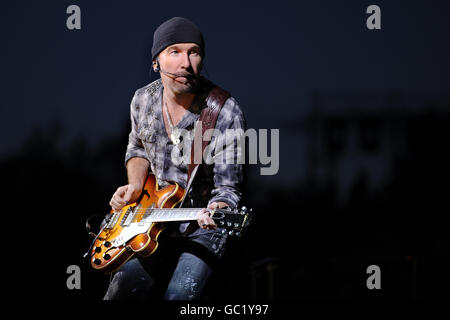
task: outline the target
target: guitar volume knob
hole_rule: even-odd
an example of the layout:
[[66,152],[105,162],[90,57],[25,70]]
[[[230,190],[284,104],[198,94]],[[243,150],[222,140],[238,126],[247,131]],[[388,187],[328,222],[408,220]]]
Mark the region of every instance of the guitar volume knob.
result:
[[96,265],[100,265],[101,264],[101,260],[99,259],[94,259],[93,263]]

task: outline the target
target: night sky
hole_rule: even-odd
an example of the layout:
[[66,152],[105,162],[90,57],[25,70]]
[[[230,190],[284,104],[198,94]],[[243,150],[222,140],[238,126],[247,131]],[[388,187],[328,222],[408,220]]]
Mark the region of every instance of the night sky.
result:
[[[274,2],[228,1],[224,3],[172,1],[168,2],[136,1],[123,2],[89,1],[28,2],[20,1],[9,1],[2,6],[0,23],[2,47],[1,54],[1,157],[17,150],[33,128],[46,126],[53,122],[60,122],[63,127],[63,135],[70,139],[81,135],[94,144],[105,136],[117,134],[127,120],[130,101],[135,90],[149,83],[150,55],[153,31],[162,22],[173,16],[184,16],[195,22],[205,34],[207,55],[205,61],[207,76],[233,94],[245,110],[249,126],[255,128],[283,128],[288,120],[299,119],[309,112],[311,107],[309,99],[311,92],[380,92],[392,90],[406,94],[417,92],[446,92],[450,86],[450,57],[448,6],[445,1],[434,1],[432,6],[426,1],[378,1],[382,15],[381,30],[367,30],[365,23],[368,16],[365,11],[370,1],[278,1]],[[66,7],[76,3],[81,9],[81,30],[70,31],[66,27]],[[158,76],[152,72],[153,81]]]
[[[78,1],[38,1],[8,0],[0,7],[0,82],[1,86],[0,113],[0,160],[6,163],[20,153],[34,135],[53,127],[58,128],[57,147],[64,151],[75,141],[82,141],[90,151],[100,150],[105,141],[123,135],[129,124],[129,105],[135,91],[160,76],[152,72],[150,77],[152,39],[155,28],[171,17],[182,16],[191,19],[202,30],[206,43],[205,76],[233,94],[243,109],[250,128],[280,129],[280,167],[277,176],[258,177],[258,181],[265,185],[295,184],[307,175],[306,157],[301,151],[306,144],[302,126],[314,110],[313,96],[332,94],[348,96],[397,93],[413,102],[403,106],[406,115],[418,94],[437,100],[450,95],[450,25],[448,1],[241,1]],[[381,30],[368,30],[366,26],[366,7],[376,3],[381,9]],[[66,8],[73,3],[81,8],[81,30],[68,30],[66,26]],[[369,98],[351,107],[363,110],[377,106]],[[123,154],[115,155],[115,161],[121,162],[125,152],[125,143],[122,139]],[[340,106],[331,104],[324,107],[336,111]]]

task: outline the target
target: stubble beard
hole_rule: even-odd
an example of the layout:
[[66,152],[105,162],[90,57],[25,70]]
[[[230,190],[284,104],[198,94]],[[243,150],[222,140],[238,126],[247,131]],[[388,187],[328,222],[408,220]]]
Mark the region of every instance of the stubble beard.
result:
[[196,93],[198,85],[196,80],[192,80],[186,81],[185,85],[174,80],[172,87],[172,89],[175,93],[179,94],[192,93]]

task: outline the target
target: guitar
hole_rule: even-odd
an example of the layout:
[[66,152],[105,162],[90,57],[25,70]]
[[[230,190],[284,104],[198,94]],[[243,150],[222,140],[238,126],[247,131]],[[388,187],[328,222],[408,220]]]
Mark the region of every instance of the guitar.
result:
[[[136,254],[145,257],[149,256],[155,252],[158,246],[157,238],[164,229],[164,222],[175,221],[192,221],[197,220],[197,215],[201,208],[175,208],[182,200],[185,194],[185,190],[177,184],[172,184],[160,189],[153,174],[148,174],[143,189],[137,201],[124,207],[119,211],[111,211],[106,217],[99,231],[86,255],[90,253],[90,260],[92,267],[105,273],[110,273],[115,271]],[[251,211],[242,206],[242,210],[221,209],[209,210],[212,218],[223,232],[227,232],[231,235],[240,236],[243,229],[249,225]]]

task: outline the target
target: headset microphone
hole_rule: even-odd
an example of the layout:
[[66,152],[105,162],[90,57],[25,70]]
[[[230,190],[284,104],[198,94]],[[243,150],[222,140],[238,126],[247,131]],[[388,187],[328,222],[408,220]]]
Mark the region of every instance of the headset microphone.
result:
[[188,81],[194,79],[198,77],[197,75],[190,74],[184,75],[168,72],[160,68],[160,65],[158,60],[156,60],[156,66],[154,70],[156,71],[154,72],[160,72],[164,73],[168,75],[171,75],[175,77],[183,77],[187,79]]

